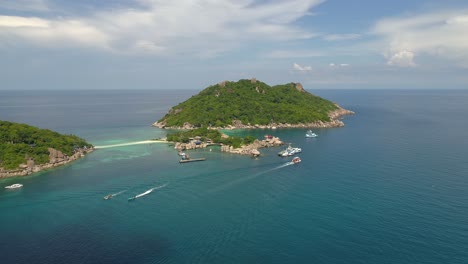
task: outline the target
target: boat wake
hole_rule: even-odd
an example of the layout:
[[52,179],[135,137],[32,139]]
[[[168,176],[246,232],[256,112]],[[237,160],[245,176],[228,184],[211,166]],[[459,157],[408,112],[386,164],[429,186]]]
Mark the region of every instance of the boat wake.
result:
[[125,190],[112,194],[112,196],[117,196],[127,191],[128,190]]
[[128,201],[131,201],[137,199],[141,197],[149,194],[155,190],[161,189],[167,186],[167,184],[165,184],[163,185],[154,187],[144,192],[139,194],[132,197],[130,197],[129,196]]
[[124,143],[108,145],[99,146],[95,146],[95,149],[101,149],[118,147],[135,145],[146,144],[163,143],[166,141],[156,140],[144,140],[146,141],[141,141]]
[[283,164],[273,168],[260,172],[257,173],[243,178],[239,178],[233,181],[227,183],[211,190],[209,193],[214,193],[218,192],[239,184],[244,183],[251,180],[256,178],[264,174],[283,168],[295,164],[292,162],[287,162]]
[[295,164],[292,162],[287,162],[283,164],[271,170],[281,169],[279,168],[281,168]]

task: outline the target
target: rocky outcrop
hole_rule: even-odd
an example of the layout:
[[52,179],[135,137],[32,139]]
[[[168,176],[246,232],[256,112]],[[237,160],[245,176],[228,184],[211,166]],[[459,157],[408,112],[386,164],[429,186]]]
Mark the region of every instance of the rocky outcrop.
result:
[[296,83],[295,85],[296,89],[300,92],[306,92],[303,87],[301,83]]
[[[246,145],[239,148],[233,148],[232,146],[220,144],[212,143],[201,142],[201,143],[197,140],[193,140],[187,143],[176,142],[174,148],[179,151],[191,150],[196,149],[205,148],[209,146],[216,145],[221,145],[221,152],[227,152],[235,154],[248,155],[257,156],[261,155],[258,149],[268,147],[272,147],[279,146],[285,144],[277,137],[268,136],[264,140],[260,140],[256,139],[252,144]],[[227,135],[223,134],[222,137],[227,137]]]
[[279,138],[275,137],[270,137],[272,138],[267,138],[263,140],[255,140],[252,144],[244,146],[242,146],[239,148],[234,148],[231,146],[225,145],[221,146],[221,151],[224,152],[229,152],[229,153],[245,155],[258,156],[260,155],[260,151],[257,149],[268,147],[274,147],[279,146],[284,144]]
[[0,167],[0,178],[4,178],[20,176],[24,176],[47,169],[60,166],[85,156],[88,153],[94,151],[94,148],[82,148],[75,150],[74,154],[70,156],[65,155],[60,151],[52,148],[48,148],[49,154],[49,162],[45,164],[40,164],[36,165],[33,159],[28,159],[26,164],[20,165],[20,168],[16,170],[6,170]]
[[337,104],[334,105],[338,108],[338,109],[334,111],[328,113],[329,118],[333,120],[336,119],[340,118],[346,115],[351,115],[355,114],[355,112],[345,109],[341,107]]

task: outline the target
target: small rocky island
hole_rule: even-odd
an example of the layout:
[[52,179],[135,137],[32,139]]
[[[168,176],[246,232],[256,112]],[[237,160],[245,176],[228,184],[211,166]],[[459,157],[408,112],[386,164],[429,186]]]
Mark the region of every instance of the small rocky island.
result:
[[241,138],[229,137],[217,131],[221,129],[252,128],[320,128],[340,127],[345,125],[340,119],[344,115],[354,114],[354,112],[344,109],[337,104],[307,92],[300,83],[291,83],[272,87],[255,79],[234,82],[225,81],[209,87],[187,100],[171,108],[166,115],[152,125],[157,127],[188,130],[167,135],[167,140],[175,143],[175,149],[180,150],[203,148],[215,144],[221,145],[221,151],[246,155],[259,156],[259,148],[283,145],[282,140],[267,134],[262,141],[249,136]]
[[42,129],[24,124],[13,123],[6,121],[0,121],[0,178],[3,178],[28,175],[46,169],[63,165],[80,158],[93,151],[94,147],[82,139],[74,135],[63,135],[47,129]]
[[202,127],[218,129],[251,128],[281,128],[285,127],[308,128],[317,128],[340,127],[345,125],[339,118],[345,115],[354,114],[353,112],[342,108],[337,104],[307,92],[300,83],[291,83],[282,85],[270,86],[256,79],[244,80],[234,82],[225,81],[208,87],[189,99],[171,108],[166,115],[152,125],[161,128],[192,129]]

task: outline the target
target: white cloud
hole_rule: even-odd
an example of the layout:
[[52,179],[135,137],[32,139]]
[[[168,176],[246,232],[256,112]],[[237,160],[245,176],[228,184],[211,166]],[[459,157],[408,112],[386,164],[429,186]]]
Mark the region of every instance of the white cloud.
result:
[[15,16],[0,16],[0,27],[8,27],[17,28],[21,27],[42,28],[46,28],[49,26],[49,22],[47,20],[38,18],[17,17]]
[[433,56],[451,60],[461,64],[468,65],[468,10],[450,10],[448,11],[440,11],[408,17],[403,17],[384,19],[378,22],[373,29],[373,33],[381,36],[386,43],[384,54],[385,54],[389,65],[402,66],[415,66],[414,60],[415,56],[426,55]]
[[346,67],[350,66],[350,64],[344,63],[338,64],[334,63],[330,63],[329,66],[330,67]]
[[293,69],[299,71],[303,72],[312,71],[312,67],[310,66],[302,66],[296,63],[293,64]]
[[361,37],[361,35],[359,34],[329,34],[331,35],[326,35],[322,38],[325,40],[330,41],[335,41],[350,40],[357,39]]
[[107,48],[110,40],[109,36],[104,33],[92,25],[87,24],[84,20],[49,20],[38,18],[29,18],[9,16],[0,16],[0,37],[3,33],[5,39],[9,38],[13,35],[21,39],[47,46],[60,46],[64,45],[79,46],[91,46],[103,48]]
[[405,51],[401,51],[388,55],[387,56],[388,61],[387,62],[388,65],[404,67],[412,67],[417,65],[414,62],[414,56],[415,56],[413,52],[404,50]]
[[121,53],[148,52],[156,54],[216,54],[255,42],[287,41],[297,39],[311,38],[316,35],[294,25],[295,21],[309,14],[310,10],[324,0],[299,0],[258,2],[254,0],[221,0],[217,1],[207,0],[194,1],[190,0],[169,1],[157,0],[134,0],[137,5],[134,10],[125,8],[97,12],[87,17],[73,17],[57,18],[6,16],[0,17],[0,38],[8,38],[10,43],[27,41],[34,44],[63,47],[67,44],[99,47]]

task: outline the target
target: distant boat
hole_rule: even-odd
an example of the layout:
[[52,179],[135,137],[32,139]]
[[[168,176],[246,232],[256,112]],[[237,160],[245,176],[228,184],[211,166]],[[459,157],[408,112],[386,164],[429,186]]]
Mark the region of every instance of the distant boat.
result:
[[296,164],[301,162],[301,159],[298,157],[294,157],[292,160],[293,163]]
[[7,189],[14,189],[23,187],[23,185],[21,184],[15,183],[17,184],[13,184],[9,186],[4,187]]
[[109,194],[105,196],[104,195],[103,199],[107,200],[112,198],[114,196],[111,194]]
[[148,194],[152,192],[155,189],[153,188],[151,189],[150,189],[146,191],[145,192],[132,197],[128,198],[128,201],[131,201],[143,196]]
[[310,138],[317,137],[318,135],[313,132],[311,131],[313,130],[308,130],[305,135],[305,137]]

